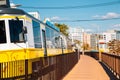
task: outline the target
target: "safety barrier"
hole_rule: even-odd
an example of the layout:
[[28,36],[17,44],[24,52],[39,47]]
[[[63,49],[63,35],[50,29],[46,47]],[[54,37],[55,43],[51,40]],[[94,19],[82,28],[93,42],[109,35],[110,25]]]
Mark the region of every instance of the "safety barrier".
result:
[[104,53],[102,53],[102,62],[103,62],[108,66],[106,67],[110,67],[108,68],[113,72],[114,76],[115,74],[117,78],[120,78],[120,56],[112,54]]
[[106,53],[92,52],[85,52],[85,54],[94,58],[98,60],[100,58],[99,54],[101,54],[101,58],[102,62],[106,65],[117,78],[120,79],[120,56],[112,54]]
[[97,61],[99,58],[99,52],[85,52],[85,56],[86,55],[90,56],[96,59]]
[[42,57],[28,60],[24,60],[16,61],[8,62],[0,63],[0,80],[61,80],[74,66],[78,61],[78,54],[76,53],[69,53],[71,54],[55,55],[57,56]]

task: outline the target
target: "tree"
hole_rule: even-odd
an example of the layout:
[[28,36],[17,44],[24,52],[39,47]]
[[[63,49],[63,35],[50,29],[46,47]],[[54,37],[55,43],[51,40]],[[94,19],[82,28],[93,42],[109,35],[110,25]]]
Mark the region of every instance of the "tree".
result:
[[84,50],[89,50],[90,48],[88,43],[84,43],[84,45],[82,46]]
[[78,40],[74,40],[75,45],[76,44],[80,44],[79,45],[82,43]]
[[68,32],[69,27],[65,24],[61,24],[55,23],[55,27],[56,25],[60,30],[60,32],[64,34],[66,36],[68,36],[69,33]]
[[119,55],[120,53],[120,41],[118,40],[114,40],[116,39],[113,40],[108,42],[108,48],[109,46],[110,53],[115,53],[113,54]]

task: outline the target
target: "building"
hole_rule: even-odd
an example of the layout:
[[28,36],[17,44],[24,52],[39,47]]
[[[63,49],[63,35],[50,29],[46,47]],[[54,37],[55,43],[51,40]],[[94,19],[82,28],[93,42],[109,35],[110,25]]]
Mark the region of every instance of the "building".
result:
[[82,48],[84,47],[82,46],[86,46],[86,49],[90,49],[91,44],[90,43],[90,36],[91,34],[86,33],[84,29],[80,28],[70,28],[70,35],[72,39],[72,43],[75,44],[74,42],[76,42],[73,40],[77,40],[80,41],[79,47]]
[[[83,43],[83,35],[84,29],[80,28],[76,28],[70,27],[69,30],[69,35],[72,40],[72,44],[74,45],[81,50]],[[75,41],[76,40],[80,42],[80,44],[76,44]]]
[[110,31],[102,33],[103,40],[107,43],[108,42],[111,40],[116,39],[116,33],[113,31]]
[[107,44],[110,40],[111,41],[115,39],[116,40],[120,40],[120,31],[116,30],[110,30],[101,34],[102,37],[99,41],[99,48],[105,52],[108,52],[108,48]]
[[[80,28],[71,28],[70,26],[69,32],[72,39],[72,41],[76,40],[80,40],[78,41],[83,42],[83,33],[84,29]],[[73,41],[73,43],[74,43],[74,42]]]
[[90,39],[90,45],[91,49],[97,50],[98,48],[98,41],[97,34],[91,34]]
[[104,41],[107,43],[112,40],[117,39],[115,40],[120,40],[120,31],[115,30],[111,30],[106,32],[105,32],[101,34]]
[[87,33],[86,32],[84,38],[86,39],[84,39],[86,43],[90,46],[91,46],[90,42],[91,40],[91,36],[90,38],[91,34]]
[[117,31],[116,29],[116,39],[119,40],[120,40],[120,31]]
[[40,20],[40,13],[38,12],[28,12],[29,14],[36,18]]

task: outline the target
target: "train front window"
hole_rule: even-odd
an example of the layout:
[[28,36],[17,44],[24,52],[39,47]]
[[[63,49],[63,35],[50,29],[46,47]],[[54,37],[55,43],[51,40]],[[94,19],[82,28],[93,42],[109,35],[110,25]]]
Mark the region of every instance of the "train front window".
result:
[[2,43],[6,43],[6,36],[5,25],[5,21],[0,21],[0,45]]
[[10,38],[11,42],[19,42],[17,43],[22,42],[24,41],[23,27],[23,21],[19,20],[9,20],[9,24],[10,34]]

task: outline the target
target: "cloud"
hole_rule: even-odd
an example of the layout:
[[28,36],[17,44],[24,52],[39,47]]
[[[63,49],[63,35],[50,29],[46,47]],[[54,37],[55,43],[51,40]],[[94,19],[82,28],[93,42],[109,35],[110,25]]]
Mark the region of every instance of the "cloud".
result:
[[104,19],[108,19],[115,18],[119,18],[120,16],[120,14],[113,12],[109,12],[104,15],[97,15],[93,16],[93,18]]
[[92,17],[94,18],[99,18],[100,16],[99,15],[95,15],[95,16]]
[[102,16],[103,19],[107,19],[116,18],[120,17],[120,14],[115,13],[111,12],[107,13],[106,15]]
[[57,20],[61,20],[61,18],[57,16],[55,16],[51,18],[49,19],[53,21]]
[[120,23],[116,24],[111,25],[111,29],[118,30],[120,30]]
[[112,26],[114,27],[120,27],[120,24],[116,24],[114,25]]

